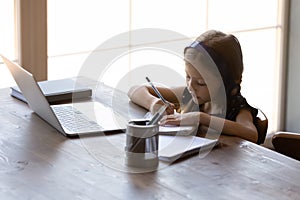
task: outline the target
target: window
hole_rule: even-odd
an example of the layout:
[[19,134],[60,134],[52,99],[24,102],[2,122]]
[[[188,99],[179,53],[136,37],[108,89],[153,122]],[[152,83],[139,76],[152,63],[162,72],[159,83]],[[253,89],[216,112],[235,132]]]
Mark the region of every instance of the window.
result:
[[277,59],[283,51],[279,41],[283,34],[282,16],[280,15],[284,9],[282,1],[267,0],[263,1],[255,0],[249,1],[229,0],[225,1],[217,0],[208,0],[208,29],[215,28],[230,32],[237,36],[241,44],[244,58],[244,71],[242,83],[242,93],[247,99],[249,103],[262,109],[269,119],[269,132],[277,131],[279,127],[279,112],[278,107],[279,101],[279,89],[281,81],[278,75],[280,64]]
[[[48,78],[53,79],[74,76],[76,76],[82,64],[89,54],[99,45],[106,40],[114,35],[127,31],[129,28],[129,8],[128,1],[113,0],[104,2],[97,0],[81,0],[77,1],[67,0],[52,0],[48,2]],[[68,14],[66,14],[66,10],[68,10]]]
[[[283,69],[277,55],[284,53],[280,41],[283,34],[282,14],[285,1],[281,0],[276,1],[272,0],[248,0],[243,1],[237,0],[196,0],[178,1],[166,0],[162,1],[156,0],[115,0],[103,2],[96,0],[73,1],[69,0],[50,0],[48,6],[48,78],[52,79],[76,76],[85,61],[93,50],[105,41],[116,35],[132,30],[143,28],[160,28],[172,30],[180,33],[192,39],[208,29],[216,29],[236,35],[241,44],[244,56],[244,72],[242,86],[242,94],[246,97],[250,104],[261,108],[269,119],[269,133],[278,130],[279,118],[280,113],[278,108],[280,92],[278,88],[280,81],[279,71]],[[128,71],[151,62],[149,56],[156,60],[164,60],[165,65],[176,65],[180,68],[181,63],[177,62],[177,57],[167,55],[164,51],[160,53],[149,50],[142,52],[137,52],[130,55],[125,55],[112,63],[110,69],[106,71],[109,76],[103,76],[105,82],[114,86]],[[166,38],[168,39],[153,42],[165,43],[178,41],[183,38]],[[111,50],[125,47],[112,43]],[[130,44],[130,38],[127,43]]]
[[[14,14],[14,1],[10,0],[0,0],[0,23],[1,27],[0,48],[0,53],[6,57],[13,60],[16,60],[15,47],[16,46],[15,41],[15,30],[14,19],[15,21]],[[3,88],[8,87],[14,84],[14,81],[10,73],[6,67],[3,63],[1,59],[0,60],[0,88]]]

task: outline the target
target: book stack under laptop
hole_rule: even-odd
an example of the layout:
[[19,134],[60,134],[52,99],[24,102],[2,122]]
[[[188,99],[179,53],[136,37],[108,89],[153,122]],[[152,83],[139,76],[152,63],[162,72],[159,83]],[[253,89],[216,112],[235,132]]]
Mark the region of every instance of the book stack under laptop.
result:
[[[76,83],[76,81],[72,79],[61,79],[57,80],[45,81],[38,82],[38,84],[50,104],[53,104],[65,101],[69,101],[83,99],[88,99],[92,97],[92,89],[86,86]],[[17,85],[13,87],[11,87],[11,96],[12,96],[18,99],[27,103],[26,99],[25,98]]]

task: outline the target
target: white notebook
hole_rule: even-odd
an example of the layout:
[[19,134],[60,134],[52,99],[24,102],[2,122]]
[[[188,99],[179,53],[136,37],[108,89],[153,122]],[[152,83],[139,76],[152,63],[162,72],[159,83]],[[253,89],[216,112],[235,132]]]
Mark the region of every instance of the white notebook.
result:
[[159,138],[159,159],[163,161],[172,162],[180,158],[193,154],[197,153],[202,148],[212,148],[218,143],[218,139],[211,139],[193,136],[174,136],[160,135]]
[[195,135],[195,131],[196,127],[192,126],[159,126],[159,134],[161,135],[165,135],[182,136]]
[[[195,135],[196,127],[194,126],[180,126],[170,125],[166,125],[164,126],[159,126],[159,133],[160,135],[164,135],[181,136]],[[144,117],[144,119],[148,119],[150,120],[153,116],[154,115],[150,112],[147,112]]]

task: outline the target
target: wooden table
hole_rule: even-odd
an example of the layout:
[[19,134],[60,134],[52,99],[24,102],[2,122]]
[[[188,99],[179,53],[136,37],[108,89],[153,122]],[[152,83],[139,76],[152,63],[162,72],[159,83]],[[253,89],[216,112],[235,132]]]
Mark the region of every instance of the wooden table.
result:
[[[6,200],[15,199],[141,199],[269,199],[300,199],[300,162],[284,156],[265,148],[238,138],[221,136],[219,145],[203,158],[195,156],[179,161],[154,172],[144,173],[130,173],[114,169],[94,157],[86,146],[88,142],[99,141],[99,146],[105,145],[106,140],[114,141],[119,139],[123,134],[107,136],[102,145],[100,137],[89,137],[78,139],[68,139],[61,135],[57,131],[42,120],[29,109],[27,105],[9,96],[10,89],[0,89],[0,199]],[[106,156],[113,157],[109,152]]]

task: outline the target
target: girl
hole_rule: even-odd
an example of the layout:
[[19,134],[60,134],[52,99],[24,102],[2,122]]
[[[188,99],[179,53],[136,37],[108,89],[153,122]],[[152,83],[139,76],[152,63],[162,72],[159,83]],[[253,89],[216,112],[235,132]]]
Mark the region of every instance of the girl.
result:
[[[253,142],[260,143],[264,141],[265,135],[259,135],[256,124],[258,110],[250,106],[240,92],[240,86],[242,77],[243,67],[242,53],[240,45],[236,37],[232,35],[223,33],[219,31],[211,30],[201,35],[189,46],[184,49],[184,54],[186,78],[186,87],[170,88],[158,87],[159,91],[166,100],[170,103],[166,114],[159,123],[162,125],[190,125],[199,124],[198,133],[203,132],[203,128],[208,127],[217,130],[223,123],[222,134],[237,136]],[[163,103],[156,95],[151,87],[143,86],[138,86],[130,89],[128,93],[129,98],[135,103],[155,113]],[[174,114],[174,109],[181,113],[179,114]]]

